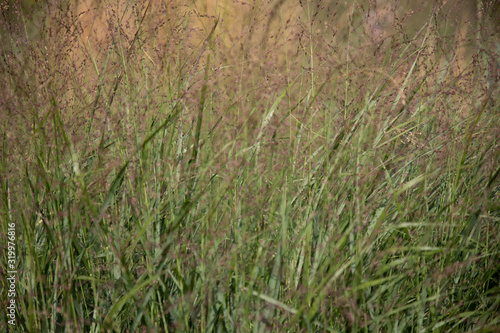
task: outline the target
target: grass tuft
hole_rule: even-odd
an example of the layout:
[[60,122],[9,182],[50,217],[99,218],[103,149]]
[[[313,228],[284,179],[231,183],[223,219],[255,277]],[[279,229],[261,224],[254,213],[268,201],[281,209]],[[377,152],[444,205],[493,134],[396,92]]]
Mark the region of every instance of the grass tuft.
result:
[[[102,3],[96,0],[93,7],[85,3],[10,1],[3,5],[1,18],[0,99],[1,249],[2,309],[15,299],[15,327],[3,315],[0,329],[23,332],[322,331],[334,332],[497,331],[500,326],[499,301],[500,144],[498,27],[493,18],[498,6],[483,1],[473,8],[463,1],[463,20],[471,21],[469,31],[456,21],[454,5],[433,3],[398,8],[389,0],[336,5],[327,1],[259,1],[252,3],[159,1]],[[8,296],[7,276],[16,271],[15,298]]]

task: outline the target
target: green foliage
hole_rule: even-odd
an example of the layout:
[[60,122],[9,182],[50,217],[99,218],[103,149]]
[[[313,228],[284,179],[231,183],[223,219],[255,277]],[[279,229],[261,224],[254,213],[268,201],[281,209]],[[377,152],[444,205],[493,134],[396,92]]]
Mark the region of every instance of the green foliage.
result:
[[[268,67],[260,68],[251,61],[228,57],[219,42],[218,21],[195,50],[179,43],[165,44],[165,56],[151,59],[150,48],[157,41],[145,38],[149,18],[147,6],[136,16],[132,40],[116,31],[103,59],[84,53],[78,68],[67,50],[79,42],[70,30],[56,47],[49,44],[57,38],[48,34],[40,41],[30,41],[22,49],[4,46],[1,64],[0,236],[6,245],[8,224],[15,223],[17,232],[17,332],[209,332],[244,331],[419,332],[496,331],[500,325],[499,271],[500,171],[499,162],[498,53],[479,50],[471,61],[458,62],[455,53],[442,52],[428,24],[409,42],[395,33],[386,49],[376,45],[351,45],[349,40],[338,42],[347,47],[334,55],[316,47],[313,22],[299,44],[285,39],[279,48],[290,50]],[[7,270],[7,251],[2,251],[0,267],[3,282]],[[190,29],[177,26],[175,32],[188,37]],[[350,34],[361,40],[362,33],[353,26]],[[2,330],[8,326],[4,315],[0,323]]]

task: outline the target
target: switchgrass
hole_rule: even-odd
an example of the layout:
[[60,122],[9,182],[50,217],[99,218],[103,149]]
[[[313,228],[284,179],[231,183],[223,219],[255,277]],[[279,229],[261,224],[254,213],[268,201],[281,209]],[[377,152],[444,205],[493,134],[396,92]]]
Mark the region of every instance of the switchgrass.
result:
[[[2,45],[1,75],[1,244],[6,244],[8,222],[17,224],[17,327],[9,326],[2,315],[1,329],[32,332],[313,331],[349,332],[496,331],[499,327],[499,167],[498,52],[494,35],[487,38],[471,59],[462,60],[430,19],[409,39],[400,30],[381,44],[365,37],[361,12],[351,13],[346,27],[337,34],[336,49],[330,48],[333,39],[318,28],[319,6],[302,7],[304,14],[292,31],[302,31],[298,36],[287,35],[287,19],[278,5],[268,5],[269,11],[250,10],[249,22],[271,22],[260,27],[278,26],[273,44],[247,46],[250,58],[225,45],[224,25],[214,17],[204,39],[192,42],[189,20],[172,10],[148,17],[148,6],[136,5],[132,21],[118,21],[99,51],[79,38],[79,28],[67,29],[76,15],[51,3],[47,12],[61,21],[39,39],[12,32]],[[5,275],[8,270],[4,253],[1,262],[3,304],[7,304]],[[176,40],[155,39],[158,34],[177,34]],[[124,33],[119,24],[132,26],[131,34]],[[272,37],[257,28],[251,33]],[[86,52],[74,51],[79,44]]]

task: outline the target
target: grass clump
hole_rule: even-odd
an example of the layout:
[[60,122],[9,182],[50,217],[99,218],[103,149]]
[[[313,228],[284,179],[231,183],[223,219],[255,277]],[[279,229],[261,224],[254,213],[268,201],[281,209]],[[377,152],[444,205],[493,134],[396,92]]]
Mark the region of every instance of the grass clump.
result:
[[[16,225],[16,326],[10,326],[3,316],[0,327],[22,332],[305,331],[359,332],[494,331],[499,328],[499,175],[498,44],[487,23],[465,37],[481,36],[480,41],[458,37],[444,28],[451,20],[437,7],[410,37],[401,12],[394,12],[392,29],[370,36],[373,11],[362,6],[350,8],[268,1],[242,12],[246,23],[235,32],[228,26],[238,11],[224,11],[218,7],[206,15],[195,4],[151,2],[106,8],[99,33],[91,34],[79,20],[78,8],[51,1],[41,7],[48,19],[37,23],[39,37],[25,33],[30,14],[25,8],[16,24],[3,25],[0,92],[2,244],[7,244],[8,225]],[[336,16],[344,25],[326,35],[324,22]],[[7,277],[7,246],[2,246],[1,273]],[[470,43],[481,43],[474,51],[462,46]]]

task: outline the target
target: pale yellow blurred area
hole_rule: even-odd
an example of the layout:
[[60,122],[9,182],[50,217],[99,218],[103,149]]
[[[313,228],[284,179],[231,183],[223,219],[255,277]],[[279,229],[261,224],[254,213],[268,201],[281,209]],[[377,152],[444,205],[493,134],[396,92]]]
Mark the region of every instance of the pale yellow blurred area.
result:
[[129,37],[136,33],[138,28],[152,30],[153,27],[139,24],[144,17],[156,17],[156,20],[146,20],[146,24],[164,24],[155,30],[158,38],[168,38],[168,25],[177,32],[188,31],[190,44],[197,45],[205,39],[218,19],[219,23],[216,33],[226,48],[243,48],[266,47],[275,40],[284,39],[297,39],[299,34],[314,34],[320,32],[326,37],[330,35],[328,42],[340,43],[350,38],[354,43],[358,40],[380,44],[398,29],[407,33],[410,40],[426,24],[432,20],[445,22],[439,29],[445,34],[465,35],[486,22],[500,21],[498,0],[456,0],[452,1],[376,0],[344,1],[325,0],[249,0],[245,1],[231,0],[154,0],[148,1],[98,0],[51,1],[45,0],[10,0],[3,3],[1,12],[7,21],[16,20],[17,7],[21,7],[23,12],[31,14],[22,19],[31,38],[39,37],[40,21],[48,18],[47,13],[37,15],[44,10],[48,12],[66,7],[71,13],[72,25],[79,28],[83,42],[93,43],[100,41],[119,26],[121,32]]
[[[487,49],[492,46],[480,44],[487,34],[490,41],[498,41],[499,0],[456,0],[452,1],[374,0],[345,1],[297,0],[152,0],[148,1],[102,0],[81,0],[75,1],[21,0],[17,3],[27,15],[22,17],[12,10],[16,1],[10,0],[5,4],[2,13],[6,22],[20,20],[30,39],[45,38],[57,40],[58,36],[50,35],[54,31],[64,32],[73,35],[70,58],[75,62],[85,58],[98,62],[106,57],[111,46],[119,46],[124,57],[128,50],[139,45],[145,58],[154,63],[165,48],[177,49],[177,57],[191,57],[196,60],[198,52],[203,51],[204,42],[216,25],[211,40],[217,44],[208,45],[229,62],[252,63],[271,61],[278,66],[289,63],[294,56],[303,55],[336,61],[349,61],[353,55],[368,56],[379,54],[392,47],[391,41],[395,37],[415,43],[426,43],[430,46],[441,43],[454,52],[456,59],[466,62],[480,46]],[[52,29],[57,24],[63,24],[65,29]]]

